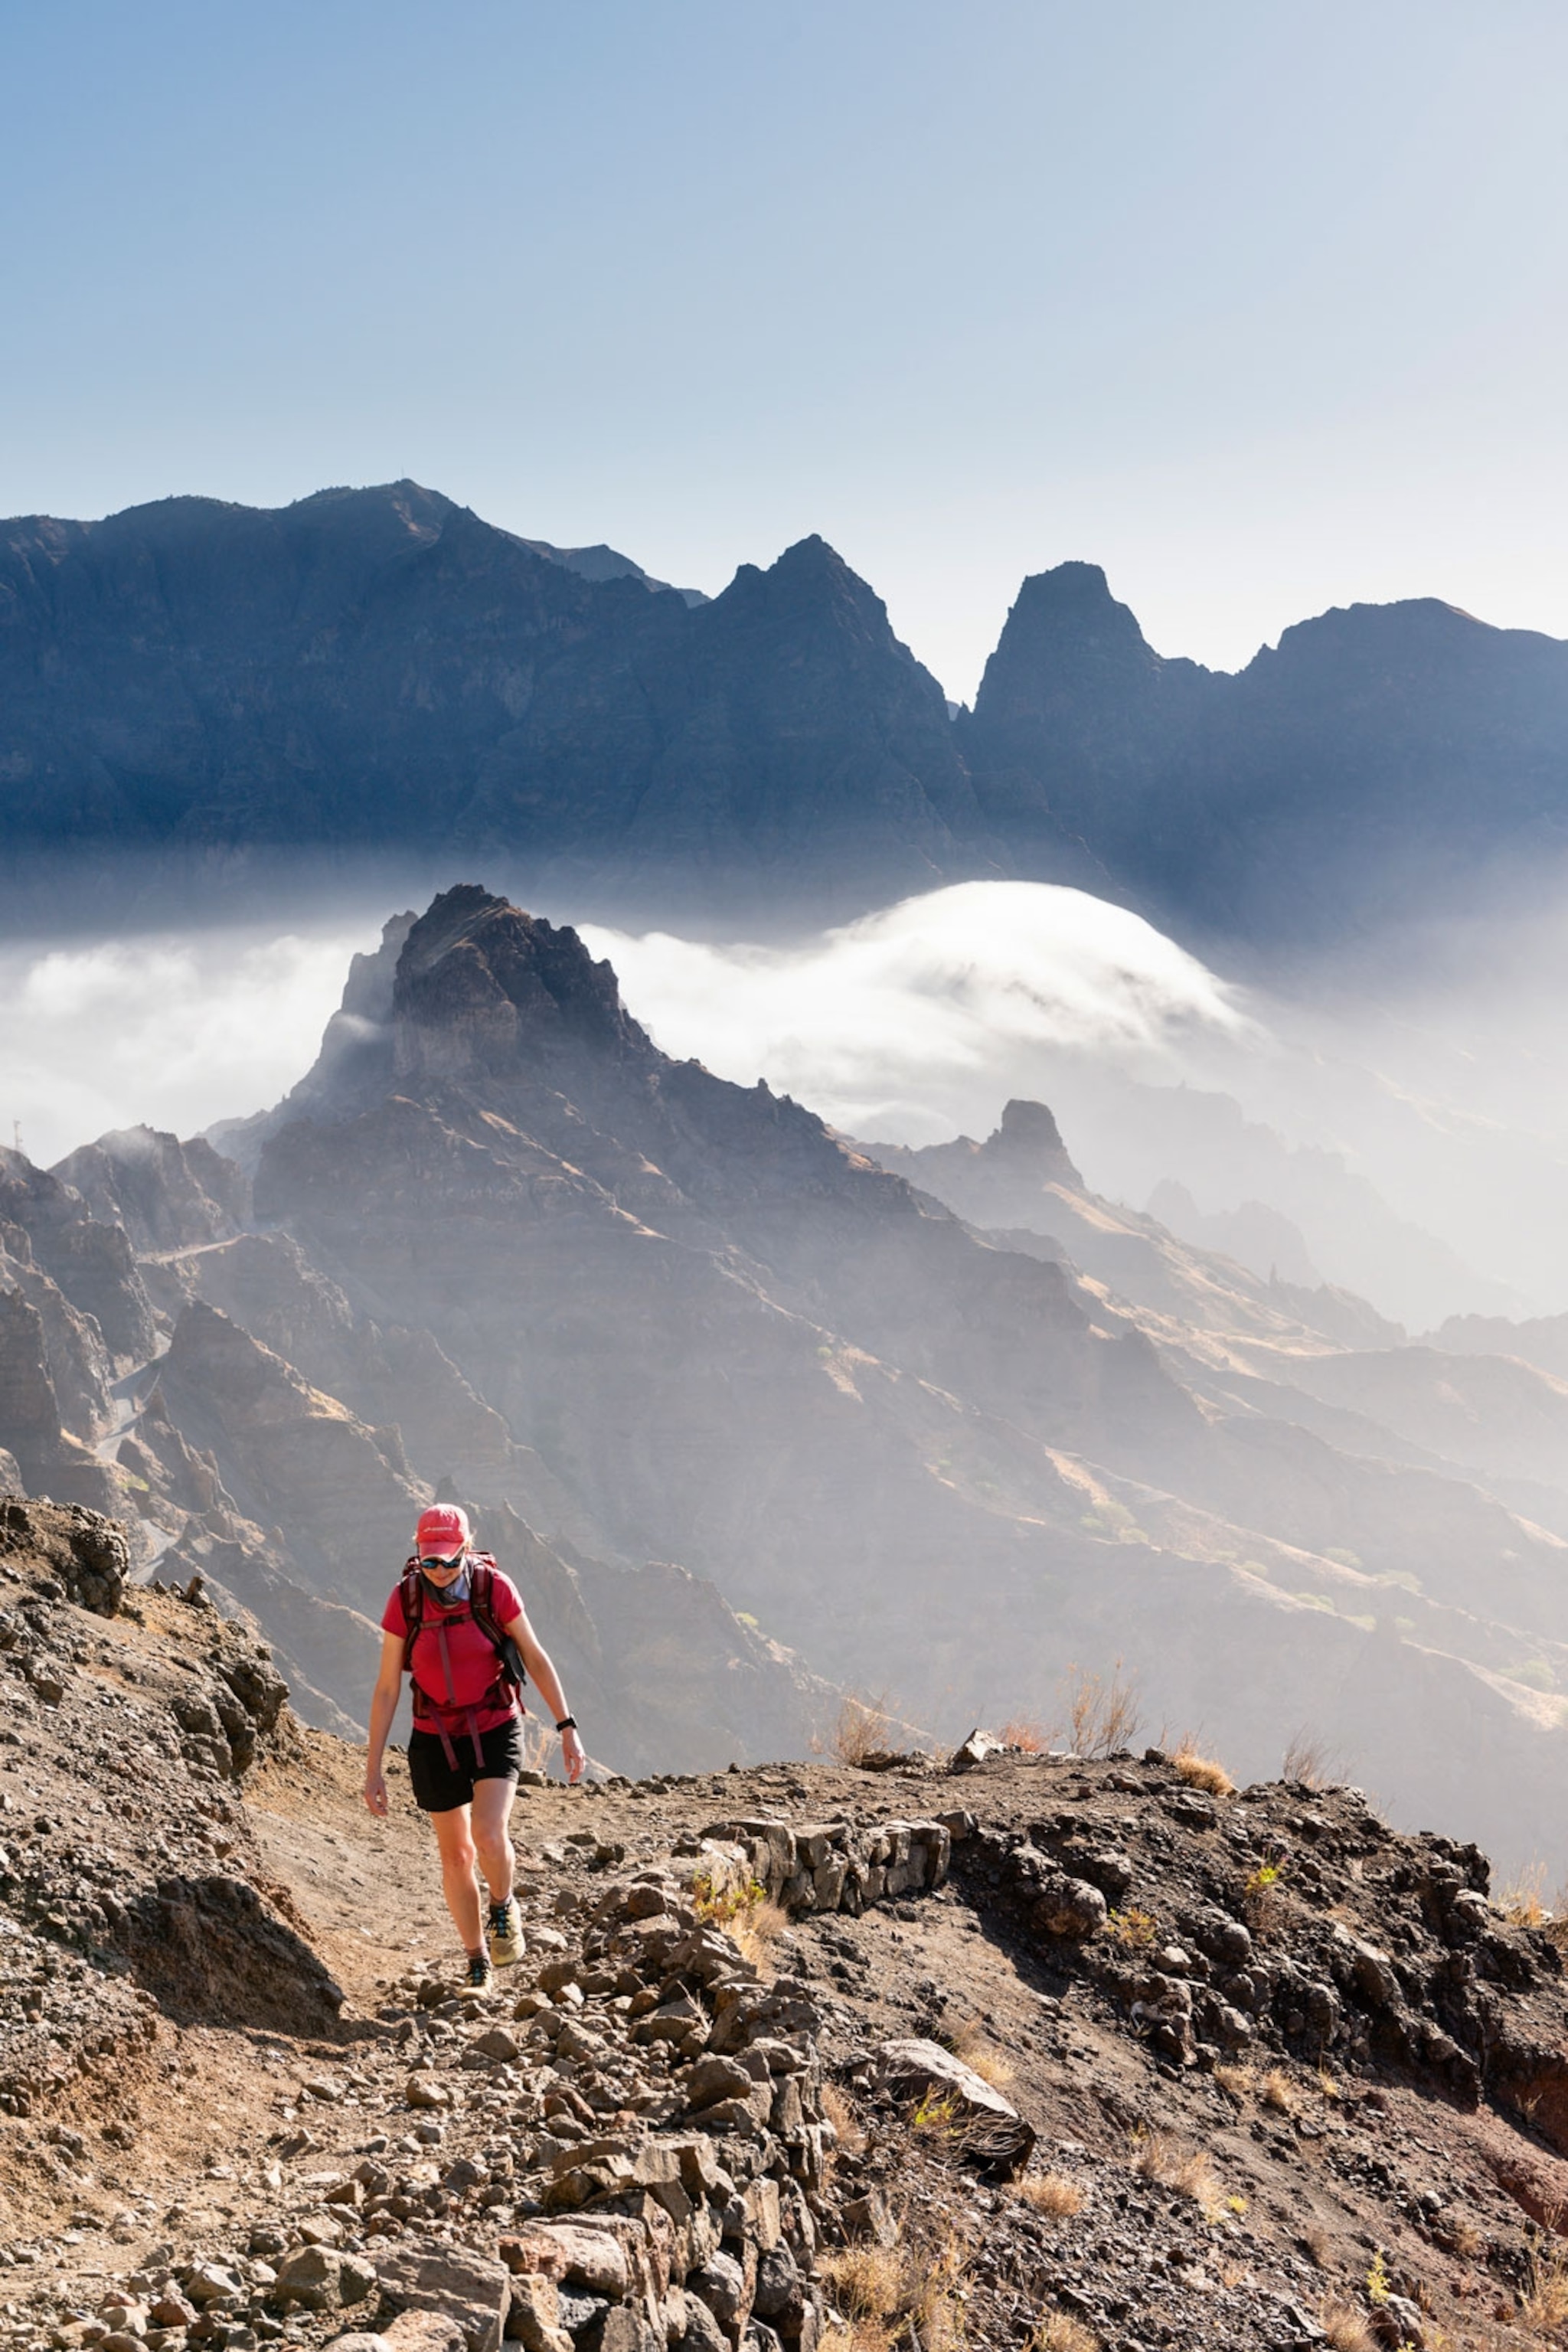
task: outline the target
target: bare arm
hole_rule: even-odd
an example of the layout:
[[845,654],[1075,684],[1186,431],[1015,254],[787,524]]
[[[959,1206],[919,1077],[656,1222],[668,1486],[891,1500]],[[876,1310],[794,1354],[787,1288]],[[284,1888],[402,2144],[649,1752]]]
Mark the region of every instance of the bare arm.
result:
[[[520,1648],[530,1678],[554,1724],[571,1713],[557,1671],[531,1629],[525,1613],[521,1613],[503,1629]],[[576,1784],[586,1763],[585,1751],[575,1727],[562,1732],[563,1764],[569,1782]]]
[[403,1668],[404,1635],[384,1632],[380,1666],[371,1702],[366,1768],[363,1793],[368,1809],[380,1818],[387,1815],[388,1802],[383,1768],[384,1749],[400,1696]]

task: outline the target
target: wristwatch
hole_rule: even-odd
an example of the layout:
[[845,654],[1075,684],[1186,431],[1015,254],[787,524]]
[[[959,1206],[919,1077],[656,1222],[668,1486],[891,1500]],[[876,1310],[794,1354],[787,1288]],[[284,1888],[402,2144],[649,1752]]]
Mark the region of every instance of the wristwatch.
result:
[[569,1729],[576,1730],[577,1727],[575,1717],[569,1715],[556,1723],[555,1727],[558,1734]]

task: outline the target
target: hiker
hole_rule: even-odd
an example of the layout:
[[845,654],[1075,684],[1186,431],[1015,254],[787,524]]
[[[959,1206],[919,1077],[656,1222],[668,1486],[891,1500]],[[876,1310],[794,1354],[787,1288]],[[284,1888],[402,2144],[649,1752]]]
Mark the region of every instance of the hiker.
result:
[[[438,1506],[424,1511],[417,1524],[415,1550],[383,1613],[383,1656],[371,1706],[364,1800],[373,1815],[384,1818],[389,1808],[382,1762],[405,1671],[411,1675],[415,1719],[406,1754],[416,1803],[431,1817],[439,1848],[446,1900],[468,1957],[466,1990],[484,1991],[495,1968],[515,1962],[521,1951],[521,1920],[513,1890],[515,1858],[507,1826],[523,1759],[521,1687],[525,1673],[556,1724],[567,1780],[576,1783],[587,1759],[554,1666],[532,1633],[517,1590],[488,1554],[472,1549],[468,1515],[459,1507]],[[481,1911],[476,1859],[489,1894],[488,1918]]]

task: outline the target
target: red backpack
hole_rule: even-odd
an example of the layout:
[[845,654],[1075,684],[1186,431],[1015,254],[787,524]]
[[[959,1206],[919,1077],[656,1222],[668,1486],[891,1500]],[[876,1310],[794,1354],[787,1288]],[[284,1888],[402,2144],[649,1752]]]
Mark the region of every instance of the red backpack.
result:
[[[478,1713],[516,1703],[519,1713],[525,1713],[520,1699],[528,1676],[518,1645],[499,1624],[494,1607],[496,1564],[492,1555],[473,1552],[468,1558],[468,1591],[465,1601],[453,1609],[435,1612],[427,1626],[424,1621],[426,1589],[416,1557],[407,1559],[398,1590],[405,1627],[402,1671],[410,1672],[415,1645],[422,1632],[433,1633],[438,1641],[447,1702],[433,1700],[416,1681],[412,1681],[413,1712],[416,1727],[435,1729],[441,1738],[447,1764],[455,1769],[458,1760],[451,1732],[456,1727],[471,1739],[477,1762],[484,1761]],[[470,1619],[496,1651],[497,1675],[478,1701],[466,1705],[456,1701],[447,1639],[447,1628]]]

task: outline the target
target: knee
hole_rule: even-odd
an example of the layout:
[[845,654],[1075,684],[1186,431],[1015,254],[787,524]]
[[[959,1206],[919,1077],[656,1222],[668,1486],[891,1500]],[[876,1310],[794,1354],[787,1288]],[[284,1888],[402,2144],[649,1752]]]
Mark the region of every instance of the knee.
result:
[[510,1843],[508,1832],[504,1825],[481,1827],[476,1826],[475,1843],[481,1861],[503,1858],[510,1850]]
[[444,1866],[447,1872],[456,1872],[460,1874],[472,1872],[476,1858],[476,1845],[470,1838],[449,1844],[444,1851]]

